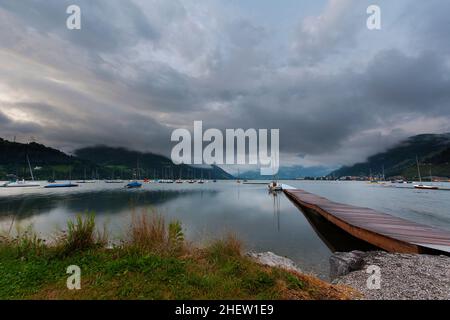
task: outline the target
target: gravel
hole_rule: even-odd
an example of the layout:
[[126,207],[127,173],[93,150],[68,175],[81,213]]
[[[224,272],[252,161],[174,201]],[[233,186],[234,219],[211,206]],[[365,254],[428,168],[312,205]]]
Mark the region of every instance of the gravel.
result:
[[[347,285],[361,292],[366,300],[450,300],[450,257],[444,256],[417,255],[407,254],[394,254],[382,252],[373,252],[363,253],[357,252],[357,255],[363,260],[358,262],[359,266],[358,270],[339,276],[332,283]],[[368,266],[376,266],[380,268],[380,289],[369,289],[367,283],[371,274],[367,273]],[[333,268],[333,261],[344,261],[346,254],[354,257],[356,253],[338,253],[334,260],[330,259]],[[354,259],[347,259],[353,263]],[[352,266],[348,268],[352,271]]]

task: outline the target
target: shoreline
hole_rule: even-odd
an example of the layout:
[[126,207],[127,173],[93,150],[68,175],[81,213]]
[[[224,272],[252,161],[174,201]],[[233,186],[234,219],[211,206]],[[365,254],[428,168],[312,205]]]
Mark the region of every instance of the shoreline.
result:
[[[363,300],[450,300],[450,257],[442,255],[438,256],[415,254],[409,254],[389,253],[380,251],[366,252],[354,251],[345,253],[336,253],[330,259],[330,264],[334,279],[331,283],[350,286],[363,294]],[[368,280],[371,275],[368,271],[369,266],[374,266],[379,267],[380,283],[380,289],[369,289],[367,284]]]
[[[97,234],[94,216],[86,217],[78,216],[75,221],[69,221],[67,230],[60,233],[54,243],[48,243],[29,230],[17,237],[0,236],[0,299],[17,300],[198,300],[348,300],[354,298],[355,292],[346,286],[331,284],[297,270],[289,270],[279,264],[288,260],[279,257],[274,259],[278,262],[271,266],[261,264],[245,254],[242,243],[234,237],[230,236],[213,241],[205,247],[199,248],[185,241],[181,224],[175,220],[167,225],[161,216],[150,217],[143,215],[134,219],[127,236],[119,246],[107,247],[108,241],[107,234]],[[71,290],[68,286],[68,281],[73,277],[67,274],[72,266],[79,270],[79,290]]]

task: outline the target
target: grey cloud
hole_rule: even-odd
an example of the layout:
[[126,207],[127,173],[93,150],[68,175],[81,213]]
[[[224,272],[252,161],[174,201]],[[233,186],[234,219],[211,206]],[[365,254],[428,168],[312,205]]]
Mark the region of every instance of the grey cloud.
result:
[[[73,44],[81,46],[90,51],[109,53],[134,44],[141,39],[157,39],[158,31],[150,23],[139,8],[130,0],[98,0],[94,1],[84,0],[33,0],[21,1],[8,0],[0,2],[0,7],[20,17],[24,24],[34,28],[40,32],[53,33],[65,38]],[[68,16],[65,10],[71,5],[77,5],[81,8],[82,20],[82,31],[74,32],[66,28],[66,20]]]
[[4,126],[10,123],[12,121],[7,117],[6,116],[3,112],[2,113],[0,109],[0,126]]
[[448,75],[450,71],[443,57],[435,53],[427,51],[422,53],[416,57],[408,56],[395,50],[383,52],[376,56],[369,67],[366,73],[366,89],[368,92],[368,98],[379,103],[384,110],[387,107],[401,110],[431,113],[437,110],[444,113],[450,114],[447,104],[450,100],[450,79]]
[[[398,129],[398,122],[408,119],[449,119],[449,64],[446,44],[436,44],[450,28],[439,11],[443,1],[433,1],[415,8],[410,16],[400,16],[397,23],[387,23],[385,34],[388,45],[372,34],[370,47],[365,41],[366,1],[329,1],[328,9],[322,9],[322,21],[313,16],[291,25],[301,25],[300,29],[291,30],[294,41],[285,47],[295,47],[294,51],[276,51],[267,41],[279,35],[259,21],[219,14],[213,7],[202,8],[208,13],[207,17],[198,14],[196,7],[212,5],[197,2],[157,1],[151,3],[128,1],[76,1],[82,6],[85,19],[82,33],[73,33],[58,28],[66,22],[53,17],[64,8],[68,1],[27,1],[1,2],[0,8],[42,33],[29,34],[20,28],[12,32],[25,44],[41,43],[33,50],[13,45],[14,39],[0,45],[0,59],[3,50],[11,53],[15,69],[0,66],[0,89],[3,82],[13,90],[31,96],[25,101],[18,101],[14,106],[35,117],[36,122],[27,128],[17,122],[8,123],[0,112],[0,135],[12,130],[32,132],[51,144],[71,148],[100,143],[168,153],[170,148],[170,134],[174,126],[192,126],[194,120],[203,120],[206,127],[225,128],[280,128],[282,153],[288,158],[297,155],[303,161],[317,161],[329,164],[339,164],[357,160],[383,149],[415,130]],[[419,10],[429,13],[416,29],[412,24],[411,16],[419,15]],[[389,34],[406,36],[410,40],[394,46]],[[20,66],[25,57],[34,64]],[[382,1],[383,10],[389,10],[389,2]],[[409,10],[406,0],[397,5]],[[0,36],[8,38],[6,30]]]

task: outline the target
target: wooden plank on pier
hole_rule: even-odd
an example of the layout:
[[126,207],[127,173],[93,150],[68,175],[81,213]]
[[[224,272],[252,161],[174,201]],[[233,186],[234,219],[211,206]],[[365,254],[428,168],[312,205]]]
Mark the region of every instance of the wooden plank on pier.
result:
[[304,209],[312,210],[351,235],[378,247],[390,252],[413,253],[450,253],[450,232],[433,227],[417,223],[371,209],[353,206],[334,202],[322,197],[297,189],[288,189],[283,191],[295,204]]

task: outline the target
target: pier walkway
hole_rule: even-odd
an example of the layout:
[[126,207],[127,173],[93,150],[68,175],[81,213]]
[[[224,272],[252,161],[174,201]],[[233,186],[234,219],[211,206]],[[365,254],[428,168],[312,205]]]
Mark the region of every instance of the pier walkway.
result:
[[450,232],[433,227],[420,224],[371,209],[353,206],[334,202],[322,197],[309,193],[305,191],[286,186],[284,192],[291,201],[303,210],[308,210],[320,215],[330,222],[346,232],[357,238],[389,252],[430,254],[450,254]]

